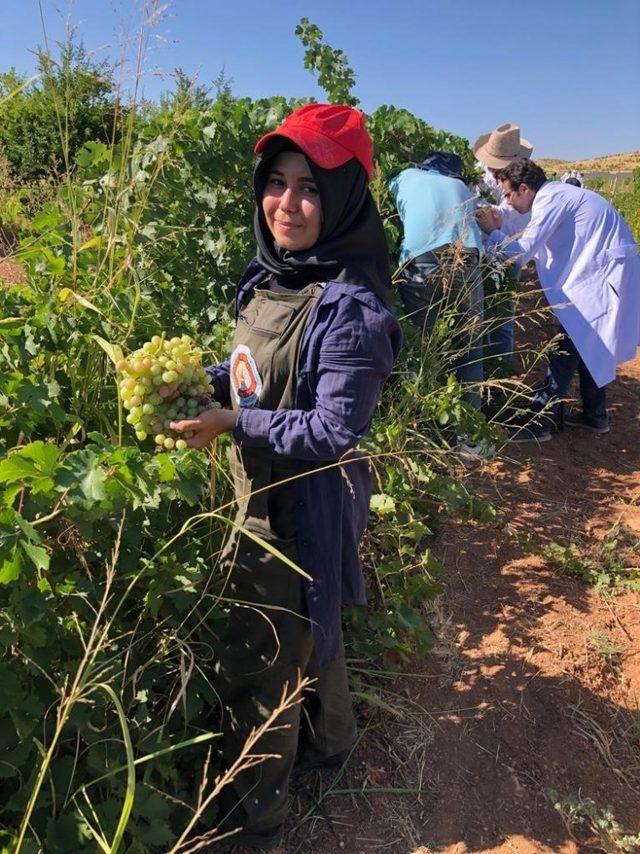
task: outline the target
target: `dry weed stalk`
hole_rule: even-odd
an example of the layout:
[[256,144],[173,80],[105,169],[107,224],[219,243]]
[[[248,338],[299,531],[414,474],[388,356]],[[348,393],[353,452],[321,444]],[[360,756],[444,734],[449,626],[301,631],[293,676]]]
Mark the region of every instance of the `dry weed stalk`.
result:
[[52,739],[43,757],[21,824],[14,854],[20,854],[23,847],[33,811],[52,761],[60,738],[75,705],[98,686],[89,682],[94,673],[94,667],[97,656],[104,647],[107,637],[108,624],[102,625],[111,596],[121,544],[121,537],[125,519],[123,514],[118,528],[110,562],[106,566],[104,590],[88,640],[83,640],[84,653],[71,684],[60,688],[60,703],[56,712],[56,725]]
[[621,768],[613,755],[612,748],[615,738],[614,734],[606,732],[604,728],[589,714],[579,705],[570,705],[567,710],[573,723],[576,733],[593,746],[600,755],[605,764],[631,791],[639,792],[638,786],[629,778],[627,773],[628,769]]
[[[262,725],[252,729],[239,755],[229,768],[210,783],[208,779],[209,755],[203,768],[197,806],[189,822],[168,854],[189,854],[238,832],[239,828],[227,833],[217,835],[218,827],[204,836],[189,841],[190,835],[203,813],[218,796],[222,790],[234,780],[238,774],[268,760],[282,758],[277,754],[252,753],[263,735],[288,727],[288,725],[277,725],[278,718],[286,711],[301,702],[303,693],[311,683],[310,679],[304,677],[299,679],[296,685],[290,692],[287,682],[283,687],[279,703]],[[211,785],[210,792],[206,790]]]

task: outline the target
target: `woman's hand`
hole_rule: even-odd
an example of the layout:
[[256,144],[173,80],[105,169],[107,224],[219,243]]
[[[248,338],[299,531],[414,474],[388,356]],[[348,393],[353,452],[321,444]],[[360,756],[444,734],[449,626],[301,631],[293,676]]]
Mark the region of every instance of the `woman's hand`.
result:
[[191,448],[202,449],[220,434],[231,430],[235,427],[238,417],[238,411],[223,409],[211,409],[203,412],[196,418],[181,421],[171,422],[170,428],[178,432],[193,433],[186,441]]
[[488,206],[484,206],[477,209],[475,213],[476,220],[480,228],[484,233],[489,234],[494,230],[500,229],[502,222],[502,216],[495,208]]

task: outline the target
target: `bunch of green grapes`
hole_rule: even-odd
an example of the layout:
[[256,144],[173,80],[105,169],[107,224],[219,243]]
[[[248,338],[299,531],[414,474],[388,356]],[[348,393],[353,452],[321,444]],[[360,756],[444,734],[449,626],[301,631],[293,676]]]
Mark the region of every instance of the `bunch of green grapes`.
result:
[[116,369],[121,376],[119,383],[120,393],[124,408],[129,411],[125,420],[131,424],[139,441],[143,441],[152,435],[158,448],[185,450],[188,442],[169,428],[171,422],[195,417],[205,410],[220,405],[212,402],[212,385],[202,366],[202,354],[189,336],[175,337],[168,340],[164,336],[156,335],[130,355],[116,364]]

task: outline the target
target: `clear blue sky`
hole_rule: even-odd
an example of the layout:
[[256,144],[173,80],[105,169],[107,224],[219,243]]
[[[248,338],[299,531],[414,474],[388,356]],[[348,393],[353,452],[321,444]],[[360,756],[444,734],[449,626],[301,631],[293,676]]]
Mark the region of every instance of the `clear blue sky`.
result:
[[[534,155],[572,159],[640,149],[640,0],[534,0],[517,4],[510,0],[492,0],[482,3],[469,0],[311,0],[271,3],[259,0],[174,0],[166,16],[151,30],[144,82],[145,95],[152,98],[171,85],[168,75],[178,65],[208,85],[224,65],[235,95],[257,97],[275,94],[322,97],[310,73],[303,69],[303,49],[292,31],[303,14],[319,25],[330,44],[345,51],[358,75],[356,92],[366,112],[386,103],[405,107],[434,125],[473,139],[505,121],[515,121],[534,144]],[[63,17],[68,11],[87,47],[111,58],[119,56],[123,30],[131,26],[142,0],[40,0],[48,37],[53,41],[64,33]],[[2,0],[2,26],[0,30],[0,67],[28,72],[34,68],[33,47],[44,42],[38,0]]]

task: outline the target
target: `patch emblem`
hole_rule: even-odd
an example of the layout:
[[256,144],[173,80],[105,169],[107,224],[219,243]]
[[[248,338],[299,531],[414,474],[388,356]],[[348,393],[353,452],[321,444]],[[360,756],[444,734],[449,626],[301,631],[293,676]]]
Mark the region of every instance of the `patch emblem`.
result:
[[239,407],[245,408],[255,406],[258,401],[263,386],[262,379],[250,350],[246,345],[238,345],[232,353],[230,361],[230,380],[236,402]]

